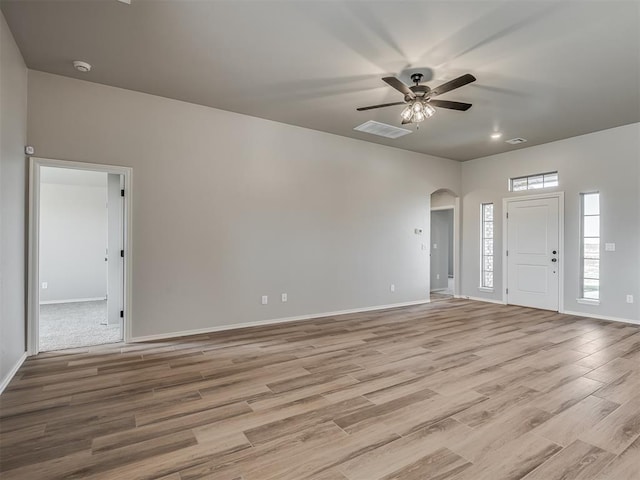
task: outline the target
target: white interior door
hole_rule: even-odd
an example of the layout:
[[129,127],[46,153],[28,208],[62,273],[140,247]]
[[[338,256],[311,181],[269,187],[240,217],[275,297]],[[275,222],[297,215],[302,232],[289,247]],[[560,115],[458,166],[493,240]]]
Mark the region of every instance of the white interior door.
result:
[[107,179],[108,236],[108,252],[107,313],[108,325],[121,324],[120,332],[123,333],[121,313],[124,309],[123,305],[124,299],[124,259],[120,251],[124,252],[124,230],[123,226],[124,214],[124,203],[121,194],[121,175],[109,173]]
[[523,200],[507,200],[507,237],[506,241],[507,285],[507,303],[555,311],[559,309],[560,247],[559,202],[558,196]]

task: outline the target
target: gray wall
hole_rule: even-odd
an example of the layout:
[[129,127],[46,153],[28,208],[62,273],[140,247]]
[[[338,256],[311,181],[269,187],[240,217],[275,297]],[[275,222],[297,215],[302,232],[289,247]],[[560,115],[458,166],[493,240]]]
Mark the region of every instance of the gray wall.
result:
[[5,22],[4,16],[0,15],[0,383],[6,379],[8,374],[26,350],[25,331],[25,290],[26,194],[27,168],[23,149],[26,144],[27,118],[27,70],[21,55]]
[[[429,195],[440,187],[459,192],[460,164],[456,162],[172,100],[48,74],[29,71],[29,140],[43,157],[129,166],[133,167],[133,336],[143,336],[302,315],[424,300],[429,292],[429,257],[420,245],[428,239]],[[280,303],[280,293],[288,292],[289,302]],[[269,305],[260,305],[261,295],[269,295]],[[425,229],[423,237],[413,233],[416,227]]]
[[[40,191],[41,204],[40,217],[40,303],[88,299],[105,298],[107,293],[107,264],[105,260],[107,245],[107,176],[105,172],[103,186],[50,183],[42,183]],[[47,289],[42,289],[42,282],[47,282]]]
[[[558,170],[560,186],[547,191],[565,191],[564,310],[634,320],[640,319],[638,304],[640,300],[640,212],[638,203],[640,152],[640,123],[625,126],[462,163],[463,214],[462,295],[501,300],[504,286],[502,276],[502,233],[503,223],[502,198],[543,192],[535,191],[512,193],[507,191],[508,178],[512,177]],[[596,190],[601,192],[601,303],[596,307],[575,302],[579,295],[579,193]],[[478,289],[480,274],[480,227],[479,204],[492,201],[495,205],[495,292],[483,292]],[[616,252],[604,252],[604,242],[616,242]],[[626,304],[626,294],[634,294],[635,304]]]

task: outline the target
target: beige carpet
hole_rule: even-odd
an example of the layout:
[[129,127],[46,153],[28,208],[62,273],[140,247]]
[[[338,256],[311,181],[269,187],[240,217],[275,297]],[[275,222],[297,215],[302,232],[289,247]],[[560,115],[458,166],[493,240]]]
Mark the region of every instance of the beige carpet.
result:
[[53,304],[40,305],[40,351],[48,351],[118,342],[122,340],[120,324],[106,325],[107,313],[107,301],[99,301]]

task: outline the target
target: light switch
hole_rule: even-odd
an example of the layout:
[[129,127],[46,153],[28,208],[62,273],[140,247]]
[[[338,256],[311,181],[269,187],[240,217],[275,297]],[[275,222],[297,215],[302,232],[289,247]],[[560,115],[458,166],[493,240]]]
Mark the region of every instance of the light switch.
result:
[[616,248],[615,243],[605,243],[605,251],[615,251]]

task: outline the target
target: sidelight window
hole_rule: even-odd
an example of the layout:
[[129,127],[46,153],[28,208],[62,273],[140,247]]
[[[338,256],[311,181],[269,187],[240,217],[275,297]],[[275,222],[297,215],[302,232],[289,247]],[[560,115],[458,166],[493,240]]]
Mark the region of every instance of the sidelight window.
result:
[[494,284],[494,203],[483,203],[481,206],[481,274],[481,287],[488,288],[493,288]]
[[599,192],[581,194],[581,295],[584,299],[596,301],[600,299],[600,211]]

